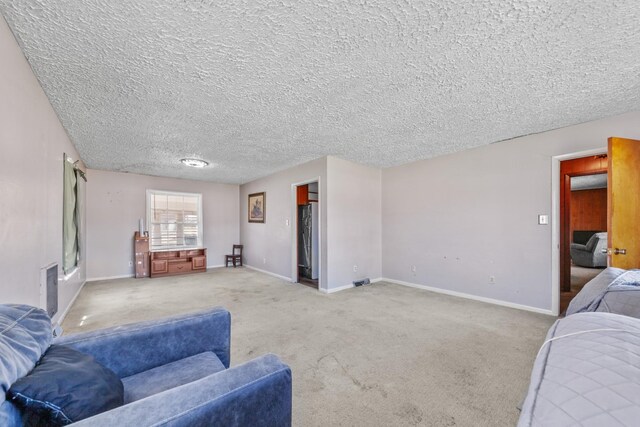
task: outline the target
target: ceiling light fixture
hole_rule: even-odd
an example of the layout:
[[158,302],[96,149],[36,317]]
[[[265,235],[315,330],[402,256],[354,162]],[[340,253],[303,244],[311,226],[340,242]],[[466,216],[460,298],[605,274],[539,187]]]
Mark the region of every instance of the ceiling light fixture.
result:
[[184,158],[180,160],[183,164],[184,164],[191,167],[199,168],[203,168],[210,164],[209,163],[209,162],[199,159],[191,158]]

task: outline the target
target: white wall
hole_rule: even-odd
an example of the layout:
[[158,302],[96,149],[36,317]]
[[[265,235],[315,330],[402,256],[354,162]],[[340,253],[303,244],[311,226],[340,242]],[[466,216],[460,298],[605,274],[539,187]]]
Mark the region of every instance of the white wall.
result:
[[[381,170],[361,165],[334,157],[328,157],[327,163],[328,233],[328,247],[329,289],[349,286],[353,281],[367,277],[372,279],[381,278],[381,256],[382,252],[381,231]],[[354,264],[358,271],[354,273]]]
[[[245,184],[240,187],[240,238],[244,246],[245,264],[272,273],[291,280],[293,264],[292,255],[293,234],[296,223],[296,205],[293,185],[298,183],[318,180],[320,189],[320,221],[321,225],[320,234],[321,239],[320,258],[321,269],[320,274],[320,287],[326,290],[327,282],[327,255],[326,248],[327,228],[327,205],[326,180],[327,158],[321,158],[271,175]],[[248,223],[248,194],[266,191],[265,223]]]
[[[382,170],[382,274],[387,278],[548,310],[552,309],[551,245],[552,227],[537,225],[537,214],[551,214],[552,200],[551,166],[553,156],[606,147],[609,135],[640,139],[640,113],[636,112],[610,118],[520,138],[459,153]],[[489,276],[495,276],[495,284],[489,284]],[[411,270],[412,265],[416,266],[415,275]]]
[[[247,264],[289,278],[292,271],[292,226],[295,222],[295,204],[291,184],[319,179],[321,207],[321,288],[329,290],[345,286],[358,277],[383,277],[549,310],[551,305],[551,226],[537,226],[537,214],[551,214],[551,156],[604,147],[610,135],[640,139],[640,113],[636,112],[505,142],[380,171],[330,157],[317,160],[238,186],[90,170],[86,194],[86,260],[69,279],[60,281],[59,317],[68,307],[88,275],[93,278],[132,275],[132,237],[138,218],[145,217],[145,189],[203,192],[205,224],[204,245],[208,248],[209,265],[219,265],[234,243],[243,242]],[[62,263],[62,163],[64,151],[77,160],[78,155],[7,26],[0,17],[0,177],[0,272],[0,301],[39,305],[39,269],[53,262]],[[266,224],[247,223],[247,194],[262,191],[267,193]],[[353,264],[359,265],[358,273],[352,272]],[[495,284],[489,284],[489,276],[495,276]]]
[[[0,283],[0,303],[21,303],[39,306],[39,291],[40,269],[56,261],[62,269],[63,152],[75,159],[79,158],[77,153],[4,20],[0,17],[0,105],[0,142],[1,146],[0,165],[0,269],[2,276]],[[85,280],[85,264],[81,262],[77,271],[66,280],[59,280],[59,309],[54,321],[66,310]],[[83,228],[81,236],[87,235]]]
[[[296,241],[293,235],[296,217],[295,184],[319,179],[321,228],[320,261],[321,267],[320,290],[329,291],[351,285],[352,281],[366,277],[379,278],[381,274],[381,171],[329,156],[266,177],[240,186],[240,217],[241,239],[244,245],[246,264],[291,280],[293,262],[292,249]],[[247,194],[266,191],[266,224],[247,223]],[[353,271],[353,265],[358,265],[358,272]]]
[[88,280],[110,277],[133,276],[135,267],[129,266],[129,262],[133,260],[133,234],[138,228],[138,218],[146,219],[146,189],[201,193],[203,198],[204,245],[207,249],[208,267],[224,265],[224,255],[232,252],[232,245],[239,243],[238,185],[220,184],[206,182],[95,170],[89,169],[88,173],[87,196],[87,254],[88,258],[87,269]]

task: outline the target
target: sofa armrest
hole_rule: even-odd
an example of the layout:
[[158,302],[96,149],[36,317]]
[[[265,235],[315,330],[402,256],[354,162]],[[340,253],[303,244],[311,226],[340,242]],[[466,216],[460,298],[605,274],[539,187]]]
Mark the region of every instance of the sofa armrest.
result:
[[89,332],[63,336],[54,340],[54,345],[63,345],[72,347],[79,351],[92,355],[100,363],[112,370],[121,378],[197,354],[208,351],[214,352],[225,366],[229,367],[230,337],[230,313],[221,307],[217,307],[198,312],[155,320],[108,328]]
[[578,250],[587,252],[586,245],[581,244],[577,243],[571,243],[570,245],[570,249],[573,250]]
[[120,425],[130,425],[138,427],[153,426],[207,426],[211,425],[230,426],[291,426],[292,393],[291,370],[277,356],[270,354],[255,359],[244,364],[211,375],[196,381],[168,390],[86,419],[73,424],[74,426],[101,427]]

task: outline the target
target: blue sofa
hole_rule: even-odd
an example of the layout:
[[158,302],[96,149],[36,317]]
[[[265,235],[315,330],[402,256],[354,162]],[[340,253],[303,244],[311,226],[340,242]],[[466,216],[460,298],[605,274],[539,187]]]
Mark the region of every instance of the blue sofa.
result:
[[[230,369],[230,313],[222,308],[215,308],[195,313],[60,337],[51,339],[50,323],[44,327],[34,319],[42,321],[43,315],[48,320],[44,311],[26,306],[0,306],[0,355],[2,359],[0,385],[4,388],[0,401],[0,426],[22,426],[24,414],[11,402],[6,400],[4,395],[11,384],[31,371],[44,352],[56,346],[65,346],[93,356],[97,362],[115,373],[121,380],[124,387],[124,405],[74,423],[79,426],[112,426],[116,425],[147,426],[202,426],[209,425],[232,426],[290,426],[292,402],[291,370],[274,355],[266,355]],[[5,317],[3,311],[14,315]],[[26,314],[17,317],[22,309]]]

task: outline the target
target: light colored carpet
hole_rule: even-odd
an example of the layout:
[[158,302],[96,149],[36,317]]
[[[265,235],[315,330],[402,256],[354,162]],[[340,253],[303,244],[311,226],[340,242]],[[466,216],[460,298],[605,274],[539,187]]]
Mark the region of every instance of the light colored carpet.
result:
[[186,312],[215,305],[225,306],[232,313],[232,366],[268,352],[277,354],[290,365],[293,373],[293,423],[297,426],[514,426],[519,416],[516,407],[526,392],[534,357],[554,319],[548,316],[457,298],[387,283],[380,283],[327,295],[305,286],[292,284],[245,268],[214,269],[207,273],[169,278],[112,280],[87,283],[62,325],[67,333],[83,331]]
[[572,264],[570,272],[571,272],[571,290],[576,293],[580,291],[585,284],[596,276],[604,270],[604,268],[589,268],[578,266]]

